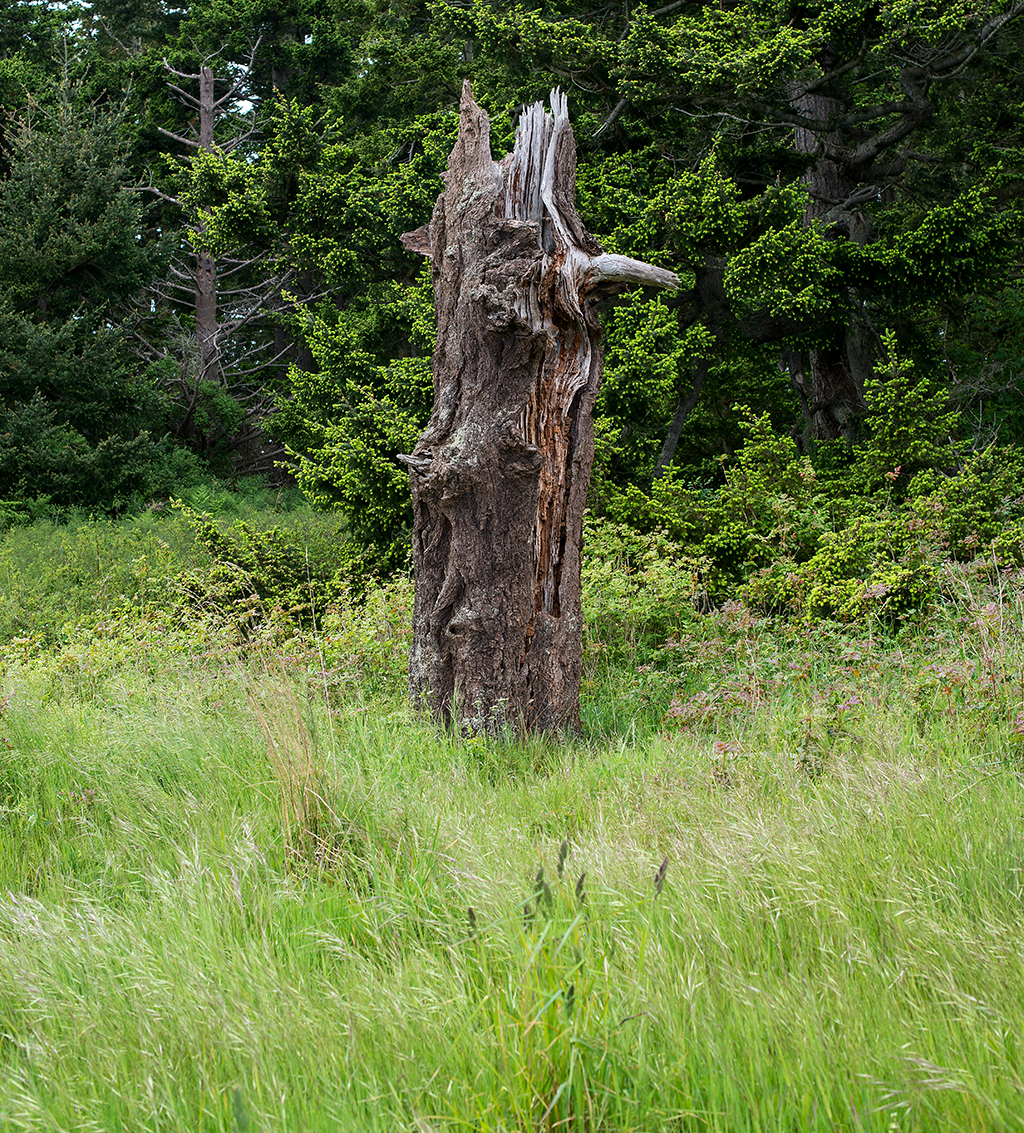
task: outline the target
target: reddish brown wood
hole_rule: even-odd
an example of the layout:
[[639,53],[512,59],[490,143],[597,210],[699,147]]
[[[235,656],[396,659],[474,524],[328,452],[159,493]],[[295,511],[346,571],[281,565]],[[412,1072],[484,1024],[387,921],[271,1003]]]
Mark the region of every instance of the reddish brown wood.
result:
[[438,329],[433,365],[435,402],[432,416],[408,463],[414,504],[415,609],[409,680],[412,699],[443,723],[467,733],[578,729],[581,656],[580,555],[582,523],[594,446],[592,415],[602,364],[599,325],[593,309],[599,297],[628,283],[675,288],[675,274],[625,257],[606,255],[583,225],[575,209],[575,146],[564,97],[553,91],[551,115],[539,103],[525,110],[513,151],[499,163],[491,158],[488,119],[465,84],[458,137],[430,225],[403,238],[407,247],[431,257]]

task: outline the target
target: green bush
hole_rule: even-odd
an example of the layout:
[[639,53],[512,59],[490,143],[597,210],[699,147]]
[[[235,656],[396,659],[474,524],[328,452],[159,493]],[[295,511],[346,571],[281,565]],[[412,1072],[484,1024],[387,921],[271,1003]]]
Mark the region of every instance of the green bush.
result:
[[[994,556],[997,565],[1014,566],[1024,561],[1021,524],[1024,520],[1024,456],[1013,446],[992,446],[963,460],[952,432],[955,422],[938,382],[917,376],[912,364],[898,356],[892,336],[886,338],[891,355],[869,387],[869,434],[859,446],[836,441],[817,446],[812,460],[800,454],[792,438],[774,433],[768,416],[747,414],[745,444],[732,461],[723,461],[723,484],[715,489],[693,487],[672,469],[645,492],[634,486],[610,502],[607,513],[619,522],[677,544],[659,553],[666,559],[697,562],[708,599],[717,604],[737,597],[762,612],[852,622],[876,616],[894,622],[927,608],[938,594],[938,570],[945,558],[965,563],[979,555]],[[597,602],[614,601],[615,585],[609,581]]]
[[804,612],[811,617],[829,617],[846,622],[858,621],[873,614],[894,620],[926,607],[935,595],[937,578],[936,547],[926,536],[909,528],[904,515],[887,513],[875,519],[860,517],[844,530],[824,537],[819,551],[798,572],[804,592]]
[[308,532],[276,526],[261,530],[250,521],[239,519],[226,528],[217,524],[209,514],[202,514],[179,502],[177,506],[195,534],[196,542],[209,555],[209,563],[184,571],[178,579],[186,606],[195,613],[233,627],[242,638],[253,637],[273,622],[294,628],[317,626],[326,608],[348,594],[352,557],[357,553],[351,550],[340,530],[341,520],[333,519],[329,537],[311,541]]
[[15,502],[44,499],[55,507],[118,511],[163,497],[195,480],[201,474],[197,458],[165,440],[156,440],[145,430],[130,436],[110,435],[92,443],[68,423],[60,420],[56,407],[37,392],[29,401],[0,407],[0,485],[6,497]]
[[1000,567],[1024,567],[1024,518],[1008,525],[996,536],[991,545],[993,556]]
[[909,486],[911,513],[940,530],[952,557],[958,561],[969,561],[986,550],[1007,525],[1024,518],[1024,455],[1013,446],[999,447],[993,445],[971,456],[950,476],[931,469],[916,476]]
[[588,517],[585,523],[582,586],[587,652],[617,660],[629,654],[649,655],[695,618],[694,607],[701,597],[706,564],[699,559],[681,554],[680,548],[663,533],[643,534],[628,526]]
[[906,484],[921,469],[939,470],[956,465],[956,450],[953,443],[959,415],[950,408],[948,386],[932,374],[919,374],[913,362],[900,354],[894,333],[886,332],[882,337],[887,357],[876,367],[875,375],[865,383],[868,435],[857,448],[855,466],[865,492],[882,491],[888,496]]
[[634,487],[623,494],[609,509],[611,517],[645,531],[661,530],[680,545],[680,553],[704,562],[709,595],[715,602],[727,599],[755,571],[769,569],[776,560],[807,561],[814,553],[830,519],[826,500],[822,497],[810,459],[800,455],[792,438],[774,433],[769,416],[748,414],[743,427],[747,440],[733,463],[724,467],[724,485],[716,491],[685,486],[671,469],[645,493]]

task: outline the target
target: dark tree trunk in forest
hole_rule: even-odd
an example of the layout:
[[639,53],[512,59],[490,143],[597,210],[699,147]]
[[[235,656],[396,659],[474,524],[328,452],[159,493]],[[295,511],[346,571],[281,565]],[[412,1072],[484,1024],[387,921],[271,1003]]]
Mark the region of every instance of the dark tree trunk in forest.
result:
[[[855,309],[850,322],[833,346],[810,348],[807,366],[790,367],[790,374],[804,408],[809,440],[853,439],[857,418],[865,410],[864,383],[870,374],[873,354],[865,312],[860,311],[856,296],[850,295]],[[804,222],[824,221],[841,230],[837,233],[864,244],[870,237],[870,222],[863,212],[855,211],[852,202],[857,186],[846,165],[847,155],[840,133],[823,134],[799,127],[794,130],[796,152],[816,155],[816,161],[807,175],[809,199]],[[795,101],[795,109],[804,117],[822,123],[838,118],[846,108],[827,89],[805,94]]]
[[596,300],[628,283],[676,288],[675,274],[625,257],[606,255],[586,231],[575,209],[575,145],[563,95],[552,92],[552,115],[538,103],[522,113],[513,152],[497,164],[490,155],[488,118],[464,85],[459,134],[430,225],[403,238],[407,246],[431,257],[438,327],[434,364],[434,411],[408,463],[414,504],[415,611],[409,677],[411,698],[443,724],[466,733],[578,729],[582,636],[580,565],[582,523],[594,446],[592,415],[602,364]]

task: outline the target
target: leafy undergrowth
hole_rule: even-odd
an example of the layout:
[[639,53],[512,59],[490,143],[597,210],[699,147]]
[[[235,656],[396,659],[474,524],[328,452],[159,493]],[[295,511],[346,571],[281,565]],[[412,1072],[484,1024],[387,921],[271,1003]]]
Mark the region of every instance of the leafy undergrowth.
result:
[[118,608],[49,639],[15,635],[0,651],[3,713],[0,723],[0,1126],[13,1130],[681,1131],[1017,1129],[1024,1111],[1024,831],[1024,617],[1019,580],[1010,574],[950,573],[945,604],[903,629],[763,619],[736,602],[706,615],[634,599],[658,572],[605,585],[606,603],[590,610],[582,739],[512,742],[439,736],[405,707],[403,664],[411,609],[408,583],[370,587],[360,604],[340,601],[304,634],[269,616],[258,633],[239,634],[229,615],[177,617],[172,604]]

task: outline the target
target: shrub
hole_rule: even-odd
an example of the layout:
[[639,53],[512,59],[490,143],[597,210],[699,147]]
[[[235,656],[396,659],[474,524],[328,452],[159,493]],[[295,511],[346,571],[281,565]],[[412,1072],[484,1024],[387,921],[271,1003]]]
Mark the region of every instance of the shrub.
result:
[[301,532],[282,530],[278,525],[262,531],[246,520],[236,520],[227,528],[221,527],[207,514],[201,514],[178,501],[177,505],[191,527],[198,543],[210,557],[209,565],[188,569],[179,578],[189,609],[232,626],[242,638],[250,637],[274,619],[299,627],[315,627],[329,605],[347,594],[350,554],[343,534],[336,532],[337,538],[311,547]]
[[614,658],[653,651],[695,617],[694,604],[701,598],[706,562],[681,553],[681,548],[662,532],[643,534],[628,526],[588,517],[585,524],[583,566],[583,601],[588,650]]
[[774,433],[768,414],[755,417],[749,412],[743,428],[748,436],[734,463],[724,468],[725,484],[716,491],[685,486],[671,468],[662,479],[654,482],[648,496],[633,487],[608,509],[612,517],[647,530],[660,529],[681,545],[680,553],[703,562],[709,594],[714,601],[726,600],[755,571],[768,568],[779,558],[802,562],[812,557],[828,522],[828,507],[817,486],[815,472],[808,458],[800,455],[792,438]]
[[905,486],[916,472],[925,469],[944,469],[955,463],[955,450],[951,442],[958,420],[958,414],[950,409],[948,387],[935,376],[918,374],[912,361],[900,356],[894,332],[886,332],[882,337],[887,356],[876,368],[875,376],[865,383],[865,396],[869,407],[867,416],[868,436],[856,449],[856,470],[865,490],[891,493],[898,481],[887,481],[890,473],[897,472],[899,484]]
[[1018,520],[1003,529],[992,542],[991,546],[993,554],[999,566],[1004,567],[1024,567],[1024,520]]
[[1007,526],[1024,518],[1024,455],[1013,446],[1001,447],[992,446],[973,455],[950,476],[931,469],[916,476],[909,486],[911,498],[909,509],[915,515],[939,528],[947,543],[951,556],[958,561],[968,561],[991,546],[992,542]]
[[820,548],[806,564],[799,565],[786,577],[785,586],[777,601],[783,601],[810,617],[826,617],[845,622],[854,622],[875,614],[889,620],[899,620],[911,612],[925,609],[937,594],[938,548],[927,532],[913,530],[900,513],[888,512],[875,518],[859,517],[843,530],[823,536]]

